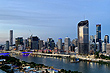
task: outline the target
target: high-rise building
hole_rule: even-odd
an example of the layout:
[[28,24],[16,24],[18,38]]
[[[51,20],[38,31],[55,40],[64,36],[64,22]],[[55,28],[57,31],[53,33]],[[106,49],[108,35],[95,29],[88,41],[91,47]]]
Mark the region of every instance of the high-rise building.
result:
[[53,39],[52,38],[48,38],[47,41],[48,46],[47,44],[48,49],[54,49],[55,45],[55,43]]
[[70,38],[68,37],[66,37],[64,41],[64,44],[65,48],[64,46],[66,53],[67,55],[68,53],[69,48],[70,44]]
[[4,50],[9,50],[9,41],[6,41],[6,49]]
[[107,43],[105,44],[109,43],[109,36],[107,35],[105,35],[104,39],[104,43]]
[[39,49],[42,49],[43,45],[43,40],[39,40]]
[[30,49],[39,49],[39,38],[36,36],[32,36],[32,34],[30,38],[28,38],[29,48]]
[[61,51],[62,47],[62,38],[59,38],[58,41],[58,49],[60,49]]
[[93,35],[91,35],[90,38],[90,42],[94,42],[95,44],[95,39]]
[[106,52],[106,43],[103,42],[102,45],[102,52]]
[[13,45],[13,30],[10,30],[10,45]]
[[77,47],[78,45],[78,39],[73,39],[72,42],[73,46]]
[[44,44],[46,49],[48,45],[46,41]]
[[79,54],[82,54],[87,55],[89,50],[89,21],[87,20],[83,21],[82,21],[78,23],[78,50]]
[[23,42],[24,44],[24,49],[28,49],[28,40],[26,39],[25,38]]
[[32,45],[31,47],[32,43],[31,38],[32,37],[28,38],[28,49],[32,49]]
[[17,50],[19,50],[18,47],[21,46],[23,47],[23,37],[18,37],[16,38],[15,39],[15,45]]
[[89,45],[90,45],[89,48],[89,53],[92,49],[92,51],[96,51],[96,43],[92,42],[90,42]]
[[64,43],[62,43],[62,47],[63,51],[65,51],[65,47]]
[[110,44],[106,44],[106,52],[109,56],[110,54]]
[[96,42],[99,42],[99,51],[103,51],[101,49],[101,24],[97,24],[96,27]]

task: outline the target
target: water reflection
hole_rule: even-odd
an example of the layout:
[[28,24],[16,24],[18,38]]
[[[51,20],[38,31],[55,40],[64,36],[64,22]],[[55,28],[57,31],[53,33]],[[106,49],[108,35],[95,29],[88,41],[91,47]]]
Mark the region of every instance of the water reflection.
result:
[[32,62],[32,61],[38,64],[44,64],[48,66],[53,66],[55,68],[62,69],[62,68],[67,70],[80,71],[83,73],[98,73],[96,72],[103,73],[109,73],[110,71],[110,66],[106,64],[105,65],[103,64],[95,63],[93,62],[81,61],[78,63],[70,63],[70,60],[66,58],[51,57],[45,56],[41,56],[37,55],[33,57],[34,56],[21,56],[17,55],[16,57],[25,61]]
[[90,67],[93,68],[94,66],[93,67],[93,62],[90,62]]
[[67,59],[63,59],[63,62],[66,63],[68,62]]

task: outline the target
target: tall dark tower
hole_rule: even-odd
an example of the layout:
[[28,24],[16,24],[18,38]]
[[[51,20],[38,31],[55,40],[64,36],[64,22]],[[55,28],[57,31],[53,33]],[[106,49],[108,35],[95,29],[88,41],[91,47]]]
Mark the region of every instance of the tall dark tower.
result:
[[99,51],[101,51],[101,24],[97,24],[96,27],[96,42],[99,42]]
[[10,45],[13,45],[13,30],[10,30]]
[[86,55],[88,54],[89,50],[89,21],[87,20],[83,21],[82,21],[78,23],[78,50],[79,54]]

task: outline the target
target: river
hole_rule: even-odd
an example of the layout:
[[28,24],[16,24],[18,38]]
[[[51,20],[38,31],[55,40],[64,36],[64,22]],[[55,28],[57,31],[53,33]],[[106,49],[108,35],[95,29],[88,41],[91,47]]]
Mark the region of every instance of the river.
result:
[[110,66],[109,66],[106,64],[101,64],[97,63],[89,62],[80,61],[79,63],[71,63],[69,59],[65,58],[67,59],[62,58],[54,57],[38,56],[24,56],[16,55],[15,57],[22,60],[29,62],[34,62],[38,64],[43,64],[47,66],[53,66],[55,68],[60,69],[64,69],[68,70],[77,71],[84,73],[110,73]]

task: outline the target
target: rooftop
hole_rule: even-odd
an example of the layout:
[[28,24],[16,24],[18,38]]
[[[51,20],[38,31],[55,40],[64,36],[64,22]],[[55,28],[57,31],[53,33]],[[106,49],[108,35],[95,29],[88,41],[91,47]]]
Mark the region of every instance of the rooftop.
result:
[[86,25],[88,25],[86,24],[90,22],[87,20],[83,21],[80,21],[78,24],[78,26],[82,26]]

